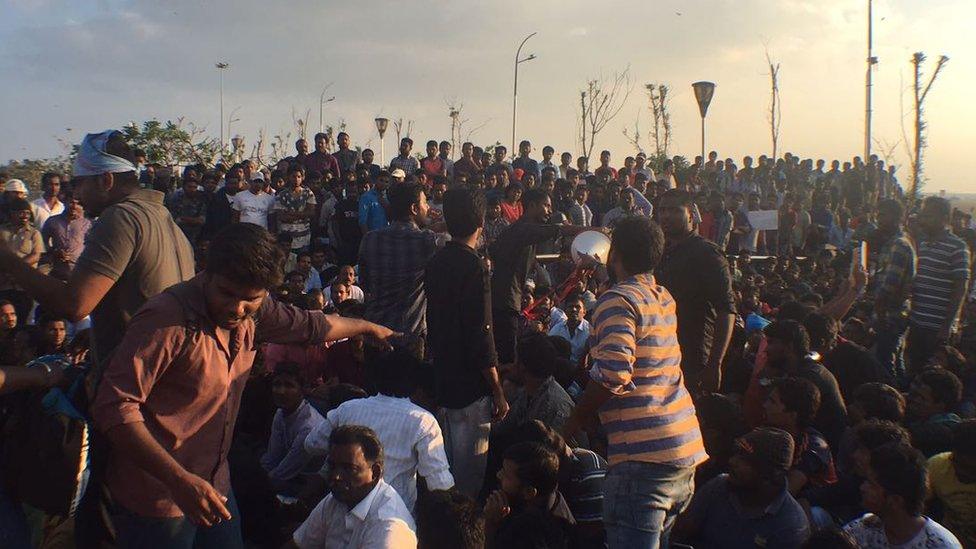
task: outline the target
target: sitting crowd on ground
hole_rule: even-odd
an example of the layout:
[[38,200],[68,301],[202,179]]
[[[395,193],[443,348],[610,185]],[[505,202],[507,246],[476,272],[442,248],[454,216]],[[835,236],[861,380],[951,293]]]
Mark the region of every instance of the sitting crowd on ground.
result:
[[[70,174],[46,173],[36,182],[0,176],[0,547],[320,548],[881,547],[915,548],[976,547],[976,333],[972,218],[944,198],[903,193],[892,167],[874,157],[830,162],[794,156],[733,159],[629,156],[617,167],[606,150],[593,170],[588,159],[545,147],[538,161],[526,140],[512,159],[503,145],[485,149],[464,142],[456,159],[449,141],[429,141],[416,157],[406,137],[392,161],[377,166],[372,150],[352,148],[350,135],[315,135],[313,152],[301,138],[293,155],[265,167],[259,160],[177,167],[151,164],[115,130],[85,136]],[[574,261],[573,238],[589,230],[606,235],[610,254],[596,262]],[[28,182],[42,190],[31,202]]]

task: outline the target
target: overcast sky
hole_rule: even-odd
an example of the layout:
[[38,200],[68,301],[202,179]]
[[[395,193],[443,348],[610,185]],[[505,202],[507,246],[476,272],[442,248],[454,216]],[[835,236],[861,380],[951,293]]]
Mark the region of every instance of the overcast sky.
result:
[[[762,48],[780,63],[782,106],[781,150],[815,158],[849,158],[863,150],[866,0],[583,0],[403,1],[131,0],[0,0],[0,122],[0,159],[53,156],[64,152],[57,138],[76,143],[85,132],[117,127],[131,120],[187,118],[219,135],[216,60],[226,60],[224,112],[239,108],[232,129],[253,143],[260,128],[270,135],[292,133],[292,113],[311,109],[310,126],[318,128],[318,99],[323,86],[333,81],[325,111],[326,124],[344,119],[355,143],[379,148],[373,120],[377,115],[414,120],[414,140],[449,137],[446,100],[461,101],[470,128],[486,124],[471,137],[478,143],[511,142],[512,63],[517,44],[527,33],[538,31],[522,51],[538,56],[520,68],[519,137],[576,153],[578,93],[588,78],[630,67],[636,86],[620,116],[598,137],[597,146],[615,151],[615,165],[634,150],[620,132],[639,118],[642,134],[650,125],[643,83],[662,82],[671,85],[675,151],[690,157],[699,151],[699,118],[690,82],[710,79],[718,84],[708,117],[708,148],[733,157],[771,152],[768,123],[769,80]],[[976,109],[970,95],[976,87],[976,0],[875,0],[875,134],[890,146],[901,141],[901,113],[910,114],[911,52],[926,51],[932,64],[943,52],[951,58],[927,100],[929,190],[976,191],[970,160],[976,140]],[[895,149],[904,182],[908,177],[903,144]],[[388,157],[396,147],[387,134]]]

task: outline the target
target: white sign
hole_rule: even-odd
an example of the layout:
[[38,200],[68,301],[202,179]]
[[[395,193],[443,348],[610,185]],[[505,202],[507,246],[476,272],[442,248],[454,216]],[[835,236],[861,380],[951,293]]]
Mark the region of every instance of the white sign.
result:
[[747,212],[748,220],[753,229],[758,230],[778,230],[778,210],[759,210],[757,211],[751,211]]

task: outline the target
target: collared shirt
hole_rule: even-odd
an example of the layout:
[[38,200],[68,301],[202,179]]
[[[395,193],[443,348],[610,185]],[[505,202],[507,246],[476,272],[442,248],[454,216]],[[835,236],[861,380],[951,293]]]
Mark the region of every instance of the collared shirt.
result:
[[[18,222],[15,224],[8,224],[0,229],[0,240],[6,242],[14,252],[17,255],[22,259],[36,253],[43,253],[44,249],[43,240],[41,234],[32,224],[22,225]],[[37,260],[31,265],[36,268]]]
[[76,263],[75,269],[83,269],[114,280],[113,286],[91,313],[93,336],[92,352],[95,365],[107,359],[122,339],[129,321],[149,298],[175,284],[192,278],[195,273],[193,249],[163,203],[163,193],[154,190],[140,189],[132,192],[123,200],[105,209],[93,224],[86,237],[85,247]]
[[314,151],[306,156],[304,160],[304,166],[308,175],[316,171],[324,177],[327,172],[331,172],[335,180],[340,180],[341,174],[339,164],[336,158],[332,155],[326,152]]
[[748,508],[743,505],[735,491],[729,486],[728,474],[722,474],[706,483],[696,491],[687,512],[689,519],[699,526],[697,536],[689,541],[696,547],[709,548],[751,549],[757,547],[791,549],[801,546],[810,534],[808,519],[801,506],[788,491],[785,482],[779,495],[766,508]]
[[[172,287],[147,302],[129,323],[123,339],[104,373],[91,411],[95,424],[102,432],[123,424],[143,422],[156,441],[186,470],[210,482],[224,496],[230,492],[230,478],[227,459],[242,393],[260,344],[267,342],[312,344],[324,341],[329,329],[329,319],[320,312],[306,311],[266,298],[255,315],[229,331],[219,327],[208,317],[204,290],[205,274]],[[106,480],[116,502],[138,515],[150,517],[177,517],[182,515],[167,486],[123,454],[112,452]]]
[[473,159],[469,159],[462,157],[452,165],[456,176],[464,175],[470,178],[471,177],[478,174],[481,170],[479,166],[475,163]]
[[878,257],[876,274],[874,278],[879,281],[875,290],[876,300],[881,303],[883,309],[882,313],[888,318],[907,318],[910,308],[910,301],[913,281],[916,273],[916,252],[913,244],[900,230],[884,244]]
[[574,401],[551,375],[544,380],[533,394],[529,394],[524,387],[519,387],[510,398],[511,411],[501,424],[493,425],[493,432],[504,433],[509,433],[527,423],[534,420],[538,420],[555,430],[560,430],[571,414],[574,407]]
[[487,265],[475,250],[459,242],[451,241],[435,254],[427,264],[425,272],[425,283],[427,302],[428,346],[434,369],[435,393],[438,405],[452,409],[461,409],[491,393],[482,371],[497,364],[491,313],[491,287]]
[[76,261],[84,249],[84,240],[92,225],[92,221],[83,216],[73,220],[69,219],[66,213],[50,217],[40,232],[49,252],[64,252],[67,258],[63,261],[55,254],[52,258],[53,267],[52,272],[67,275],[73,268]]
[[[966,242],[947,230],[937,237],[923,239],[918,243],[917,254],[917,269],[912,288],[912,297],[910,318],[912,323],[923,328],[938,330],[946,323],[950,309],[953,313],[958,304],[950,302],[953,286],[960,281],[967,282],[970,276],[970,255]],[[954,322],[958,319],[948,319]]]
[[302,472],[306,472],[311,456],[305,451],[304,444],[307,436],[325,420],[304,398],[298,408],[288,415],[281,408],[276,411],[273,420],[270,440],[266,451],[260,459],[260,463],[273,484],[282,483],[293,479]]
[[673,246],[665,249],[664,255],[656,271],[658,282],[666,288],[677,303],[678,333],[682,356],[682,364],[685,371],[695,373],[703,367],[711,351],[715,321],[721,315],[732,313],[736,311],[732,289],[731,273],[726,259],[717,246],[698,235],[692,234]]
[[608,465],[604,458],[592,451],[582,448],[572,448],[569,462],[565,472],[560,467],[559,487],[575,519],[579,523],[603,522],[602,508],[604,491],[603,487]]
[[402,169],[407,177],[414,175],[419,168],[419,164],[416,158],[412,156],[403,157],[397,156],[390,161],[389,171],[391,172],[397,169]]
[[569,210],[569,216],[573,225],[588,227],[593,225],[593,212],[587,204],[580,204],[578,201],[573,203]]
[[386,227],[388,224],[386,212],[380,201],[379,193],[376,189],[372,189],[359,197],[358,208],[359,225],[365,225],[367,231],[370,231]]
[[600,408],[600,418],[608,438],[608,460],[611,465],[627,461],[636,461],[667,464],[679,467],[692,467],[704,461],[707,457],[691,397],[684,385],[681,367],[681,351],[678,343],[675,301],[664,287],[658,285],[652,275],[646,273],[633,276],[615,285],[602,295],[593,316],[594,324],[591,339],[591,379],[607,388],[615,395]]
[[541,178],[541,168],[539,162],[534,159],[527,157],[517,157],[512,163],[512,169],[523,169],[523,176],[530,173],[536,176],[537,183]]
[[34,216],[34,224],[37,229],[43,229],[44,225],[49,218],[64,213],[65,209],[64,203],[56,199],[54,207],[50,207],[46,199],[42,197],[31,202],[31,206]]
[[574,333],[570,333],[569,327],[565,321],[559,323],[553,326],[549,331],[549,336],[557,336],[562,338],[569,342],[571,346],[571,360],[574,364],[578,364],[584,353],[591,331],[591,324],[586,320],[582,318]]
[[181,218],[205,218],[208,205],[207,197],[202,192],[198,192],[191,197],[182,192],[178,194],[174,194],[169,202],[168,207],[174,219],[191,242],[195,241],[203,227],[202,223],[198,225],[190,224],[185,224],[180,221]]
[[309,434],[305,442],[305,449],[312,455],[322,455],[328,452],[330,435],[335,429],[344,425],[360,425],[368,427],[375,431],[383,447],[384,459],[383,477],[398,493],[409,510],[413,510],[417,497],[417,475],[423,476],[430,490],[445,490],[454,486],[454,479],[450,471],[444,447],[444,440],[439,424],[431,413],[411,402],[409,398],[400,398],[379,394],[368,398],[351,400],[328,412],[324,421]]
[[395,221],[387,227],[369,232],[362,239],[360,250],[360,278],[369,297],[366,302],[366,318],[401,333],[421,335],[426,334],[426,297],[424,291],[424,273],[427,263],[437,250],[436,235],[431,230],[420,230],[414,222]]
[[867,514],[845,525],[843,529],[854,539],[858,547],[877,549],[924,549],[937,548],[954,549],[963,547],[955,535],[940,524],[926,516],[923,528],[909,541],[896,545],[889,541],[884,523],[879,517],[871,513]]
[[333,156],[336,160],[340,172],[340,176],[344,176],[347,172],[355,170],[360,158],[359,152],[351,149],[340,149],[333,154]]
[[416,527],[412,516],[395,490],[380,478],[372,491],[352,509],[337,500],[330,494],[319,503],[300,527],[294,533],[293,540],[300,549],[411,549],[417,547]]
[[500,215],[496,220],[490,220],[486,219],[482,237],[486,245],[491,245],[505,229],[510,226],[510,222]]

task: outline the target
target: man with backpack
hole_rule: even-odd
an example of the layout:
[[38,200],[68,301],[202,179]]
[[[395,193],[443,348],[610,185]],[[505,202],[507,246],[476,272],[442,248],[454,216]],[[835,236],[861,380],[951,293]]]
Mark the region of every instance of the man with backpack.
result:
[[119,547],[214,548],[243,547],[238,513],[230,484],[227,456],[245,383],[262,342],[307,345],[365,335],[384,343],[394,334],[390,329],[365,321],[298,309],[270,298],[268,290],[282,284],[283,252],[269,232],[253,224],[234,224],[219,232],[211,244],[206,270],[189,281],[175,285],[146,303],[132,320],[118,349],[105,372],[91,412],[97,428],[104,432],[112,446],[106,481],[116,503],[114,517]]

